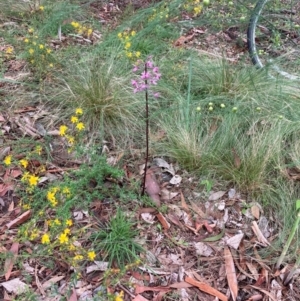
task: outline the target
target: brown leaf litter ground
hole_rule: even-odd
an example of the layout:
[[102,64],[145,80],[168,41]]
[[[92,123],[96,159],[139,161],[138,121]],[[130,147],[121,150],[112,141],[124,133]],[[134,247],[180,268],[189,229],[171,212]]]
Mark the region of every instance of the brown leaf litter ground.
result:
[[[0,299],[9,300],[18,293],[15,288],[29,288],[41,296],[36,300],[91,300],[99,291],[124,292],[124,300],[183,300],[212,300],[300,300],[300,279],[298,275],[290,282],[284,285],[284,277],[293,266],[288,265],[278,272],[274,270],[274,257],[278,257],[281,250],[275,250],[263,253],[278,236],[280,225],[273,217],[263,211],[259,203],[236,191],[234,186],[218,190],[218,184],[214,183],[214,190],[210,190],[209,183],[199,185],[199,179],[193,176],[165,158],[152,158],[147,185],[147,192],[156,202],[158,197],[161,207],[160,212],[151,207],[142,207],[137,200],[132,200],[132,205],[126,207],[127,214],[134,211],[139,232],[139,241],[146,251],[141,257],[141,263],[130,267],[121,272],[116,266],[104,280],[104,275],[107,270],[107,263],[99,261],[86,263],[80,272],[81,278],[74,280],[72,276],[74,269],[64,261],[56,260],[54,267],[44,265],[43,259],[35,258],[35,242],[17,243],[15,239],[20,225],[31,219],[31,212],[20,207],[20,200],[15,191],[21,172],[16,168],[4,168],[1,164],[0,203],[1,216],[0,223],[1,255],[7,254],[0,280]],[[237,61],[246,55],[245,38],[235,27],[218,33],[210,33],[208,28],[195,28],[174,42],[175,47],[196,47],[201,52],[222,58],[225,50],[228,60]],[[9,153],[18,139],[27,136],[43,144],[45,140],[37,121],[52,114],[44,107],[26,107],[21,110],[0,114],[0,128],[3,134],[2,141],[11,146],[1,148],[1,160]],[[114,210],[118,197],[105,200],[95,200],[90,207],[90,213],[80,211],[72,212],[76,228],[87,227],[86,236],[100,223],[106,223],[115,214]],[[58,178],[67,170],[78,168],[81,163],[75,160],[66,150],[58,135],[57,130],[53,127],[49,134],[55,137],[56,142],[51,154],[52,160],[47,164],[44,174],[48,179],[52,176]],[[126,163],[123,167],[125,175],[121,183],[116,184],[130,189],[133,182],[142,178],[143,155],[139,154],[132,158],[125,158]],[[93,6],[94,13],[107,23],[114,24],[116,11],[123,9],[119,2],[119,6]],[[21,61],[10,60],[6,79],[24,77]],[[107,159],[113,164],[118,164],[122,156],[107,147]],[[22,262],[23,269],[16,263],[23,259],[18,256],[24,252],[33,256]],[[32,170],[38,168],[42,162],[36,161],[30,162]],[[57,284],[56,296],[51,296],[51,284]],[[110,186],[112,179],[106,178],[105,183]],[[11,89],[17,88],[9,83],[0,83],[2,85],[10,85]],[[135,5],[147,5],[141,2]],[[111,285],[116,278],[116,285]]]

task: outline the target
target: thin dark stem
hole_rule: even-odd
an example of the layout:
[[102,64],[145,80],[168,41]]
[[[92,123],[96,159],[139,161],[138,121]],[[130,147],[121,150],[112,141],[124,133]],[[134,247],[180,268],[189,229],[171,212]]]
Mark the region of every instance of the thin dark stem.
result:
[[[147,77],[145,77],[145,83],[146,87],[145,92],[145,102],[146,100],[145,107],[145,112],[146,130],[146,153],[145,160],[144,177],[143,182],[142,191],[141,195],[143,196],[145,194],[146,180],[147,167],[148,163],[149,149],[149,115],[148,96],[148,90],[147,83],[148,85]],[[147,63],[145,63],[145,74],[147,74]]]

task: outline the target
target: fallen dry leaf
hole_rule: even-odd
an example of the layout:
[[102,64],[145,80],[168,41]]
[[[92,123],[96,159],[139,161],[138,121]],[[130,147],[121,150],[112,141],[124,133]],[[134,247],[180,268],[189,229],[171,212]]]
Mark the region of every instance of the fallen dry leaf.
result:
[[12,254],[12,256],[8,256],[5,261],[4,266],[5,278],[7,281],[10,277],[15,261],[16,261],[19,248],[19,243],[13,243],[9,251],[7,252]]
[[246,262],[246,266],[247,266],[252,275],[255,280],[258,280],[259,274],[257,269],[256,269],[255,265],[250,262]]
[[153,301],[162,301],[163,297],[167,292],[165,291],[160,291],[153,299]]
[[206,218],[207,216],[198,206],[197,204],[191,201],[190,201],[192,208],[201,218]]
[[252,296],[248,299],[245,301],[258,301],[262,299],[263,297],[263,296],[259,294],[256,294]]
[[195,34],[196,33],[193,33],[187,36],[182,36],[177,39],[174,43],[173,45],[177,47],[180,47],[185,45],[194,38]]
[[149,300],[145,298],[141,295],[137,295],[132,301],[149,301]]
[[266,290],[259,287],[252,285],[248,285],[251,287],[255,289],[260,291],[265,294],[271,299],[274,301],[278,301],[275,296]]
[[14,202],[12,201],[9,206],[7,211],[10,212],[12,212],[14,209]]
[[242,233],[235,235],[226,240],[226,244],[231,247],[235,249],[236,250],[238,249],[241,242],[244,236],[244,234]]
[[270,244],[267,239],[266,239],[255,221],[253,221],[251,227],[253,231],[257,237],[258,241],[261,245],[265,247],[269,245],[270,245]]
[[146,174],[146,178],[145,189],[147,193],[149,196],[158,207],[160,207],[161,202],[160,201],[160,187],[157,182],[155,175],[151,169],[147,169]]
[[152,287],[142,286],[136,285],[135,288],[135,293],[138,294],[142,293],[146,291],[162,291],[166,292],[171,290],[170,289],[169,287],[162,287],[158,286],[156,287]]
[[274,279],[271,282],[271,293],[276,296],[276,297],[278,301],[282,301],[282,288],[280,284]]
[[76,291],[73,287],[72,294],[68,300],[69,301],[77,301],[78,300],[77,297]]
[[260,210],[258,206],[257,205],[253,205],[251,208],[251,212],[254,217],[258,220],[260,216]]
[[157,217],[159,221],[162,225],[165,230],[168,230],[170,227],[170,223],[168,223],[168,222],[164,216],[159,212],[156,216]]
[[196,242],[198,243],[194,243],[194,247],[196,250],[196,254],[200,256],[204,256],[207,257],[211,256],[214,252],[212,248],[204,243],[202,242]]
[[22,214],[18,217],[13,220],[7,224],[6,225],[7,228],[9,229],[13,227],[21,224],[25,222],[30,218],[31,214],[31,210],[28,210]]
[[198,287],[201,291],[205,292],[218,298],[222,301],[228,301],[228,298],[223,294],[209,285],[203,282],[201,282],[197,281],[190,277],[186,276],[185,279],[186,282],[193,285],[194,286]]
[[170,184],[175,185],[180,184],[182,180],[182,177],[179,175],[174,175],[169,182]]
[[182,281],[183,282],[177,282],[170,285],[168,286],[171,288],[175,288],[179,289],[184,288],[189,288],[194,286],[186,282]]
[[55,276],[53,277],[47,281],[42,284],[43,289],[47,289],[51,287],[54,284],[58,282],[64,278],[66,277],[64,276]]
[[228,247],[225,247],[224,250],[225,266],[227,279],[231,294],[233,300],[236,301],[237,296],[238,292],[238,285],[235,268],[234,263],[231,252],[230,251]]
[[21,294],[28,290],[28,285],[20,280],[19,278],[16,278],[9,281],[3,282],[1,284],[9,293],[13,293],[17,295]]
[[167,189],[163,188],[161,191],[161,200],[164,201],[169,201],[178,195],[178,192],[172,192]]
[[141,213],[141,218],[147,223],[152,224],[156,221],[154,221],[155,217],[153,214],[149,213]]
[[225,191],[220,191],[212,193],[209,197],[209,201],[216,201],[222,197],[227,192]]

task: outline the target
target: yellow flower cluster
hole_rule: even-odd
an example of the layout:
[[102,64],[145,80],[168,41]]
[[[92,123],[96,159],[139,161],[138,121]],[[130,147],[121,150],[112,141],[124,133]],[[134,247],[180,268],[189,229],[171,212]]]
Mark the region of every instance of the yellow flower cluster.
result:
[[[74,128],[77,132],[81,132],[85,129],[85,125],[81,120],[80,122],[80,117],[83,113],[83,111],[81,108],[77,108],[75,111],[75,115],[73,115],[71,116],[70,121],[73,125],[73,130]],[[68,133],[69,129],[68,126],[63,124],[59,128],[59,135],[66,138],[67,141],[70,147],[72,147],[68,150],[71,151],[75,143],[75,137],[69,134]]]
[[14,55],[14,50],[13,46],[8,46],[4,49],[3,53],[4,51],[4,57],[7,59],[11,59]]
[[32,189],[37,186],[39,181],[39,177],[33,174],[31,174],[28,172],[24,172],[21,179],[22,182],[28,184],[30,189]]
[[93,32],[93,29],[89,27],[81,25],[79,22],[73,21],[69,24],[71,24],[75,31],[75,32],[88,38],[90,38]]
[[46,44],[39,41],[39,37],[36,35],[34,35],[34,29],[29,27],[28,31],[30,35],[30,36],[24,38],[23,40],[26,46],[27,59],[30,63],[31,64],[35,66],[41,66],[45,67],[46,66],[52,68],[53,66],[53,58],[51,54],[52,53],[52,49],[47,46]]
[[[42,147],[38,144],[32,151],[27,153],[26,157],[18,160],[14,160],[12,155],[7,155],[3,160],[3,164],[7,167],[11,167],[19,169],[22,172],[21,181],[27,193],[32,193],[35,187],[38,186],[40,178],[39,177],[40,174],[45,172],[45,165],[40,165],[37,167],[34,166],[34,164],[30,164],[32,156],[34,158],[36,154],[40,155],[42,151]],[[31,197],[27,196],[21,200],[21,205],[24,210],[27,210],[31,208],[30,200],[31,202]]]
[[6,166],[10,166],[12,163],[12,157],[13,156],[9,155],[5,157],[3,161],[3,162]]
[[193,12],[194,17],[195,17],[201,14],[203,7],[200,3],[200,0],[186,0],[183,5],[184,9],[188,11],[189,12]]
[[132,269],[140,265],[141,263],[141,259],[140,261],[139,259],[134,262],[130,264],[127,264],[124,268],[120,269],[113,269],[113,268],[106,270],[104,274],[104,277],[109,283],[110,279],[114,278],[122,277],[127,271]]
[[165,6],[162,6],[158,9],[154,9],[152,10],[153,12],[151,16],[149,18],[149,22],[158,20],[167,19],[169,18],[169,8]]
[[61,187],[55,186],[56,187],[51,187],[47,192],[47,196],[46,194],[47,199],[51,205],[52,207],[56,207],[60,201],[64,201],[67,197],[68,199],[71,195],[70,189],[66,186],[65,187]]
[[133,31],[129,31],[119,32],[117,36],[118,36],[119,40],[122,42],[125,53],[126,56],[131,59],[136,59],[140,57],[141,56],[141,52],[139,51],[133,51],[131,50],[132,44],[132,38],[136,35],[136,31],[132,30]]
[[124,292],[122,291],[120,292],[115,296],[114,301],[123,301],[124,299],[123,300],[124,294]]

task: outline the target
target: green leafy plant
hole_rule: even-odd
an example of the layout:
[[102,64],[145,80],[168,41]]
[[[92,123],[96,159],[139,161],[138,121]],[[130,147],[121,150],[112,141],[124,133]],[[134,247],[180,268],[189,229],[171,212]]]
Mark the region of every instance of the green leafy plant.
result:
[[101,229],[96,233],[92,236],[93,240],[93,245],[99,250],[102,255],[103,259],[109,261],[110,266],[115,265],[120,268],[127,264],[139,259],[139,255],[143,250],[142,246],[135,241],[138,233],[134,228],[134,223],[130,221],[128,217],[119,209],[118,209],[115,216],[110,220],[105,229]]

